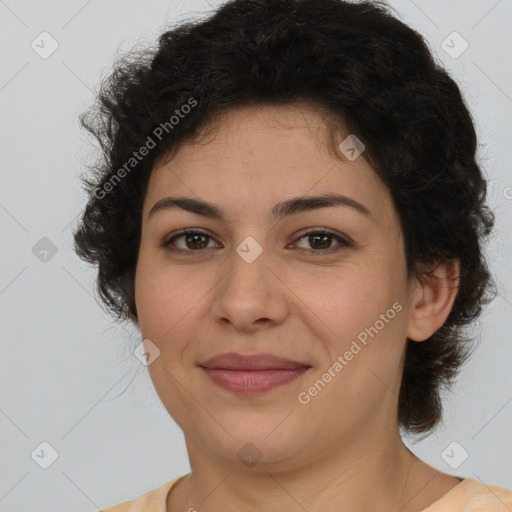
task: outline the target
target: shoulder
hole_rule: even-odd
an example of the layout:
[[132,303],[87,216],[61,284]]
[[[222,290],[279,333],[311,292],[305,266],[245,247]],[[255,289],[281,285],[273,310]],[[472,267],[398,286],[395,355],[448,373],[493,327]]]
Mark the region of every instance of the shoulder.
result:
[[502,487],[490,485],[480,482],[471,478],[466,478],[458,485],[452,489],[444,496],[422,512],[487,512],[491,510],[494,512],[510,512],[512,509],[512,491]]
[[99,512],[166,512],[166,500],[167,496],[174,484],[186,475],[183,476],[170,481],[157,488],[153,489],[135,499],[130,501],[126,501],[102,510]]

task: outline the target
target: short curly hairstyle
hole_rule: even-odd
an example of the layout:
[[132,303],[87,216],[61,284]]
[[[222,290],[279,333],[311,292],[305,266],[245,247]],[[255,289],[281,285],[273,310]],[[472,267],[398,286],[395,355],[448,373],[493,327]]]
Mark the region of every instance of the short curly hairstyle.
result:
[[198,137],[207,124],[234,108],[253,105],[291,105],[304,102],[329,114],[323,118],[334,129],[343,126],[365,143],[364,156],[388,188],[399,216],[404,239],[408,276],[421,277],[420,265],[458,259],[461,268],[455,303],[445,323],[427,340],[419,344],[408,339],[398,406],[398,426],[415,435],[431,431],[442,418],[441,391],[449,387],[474,347],[466,330],[497,292],[480,244],[494,228],[494,213],[485,205],[487,184],[476,160],[477,140],[473,121],[458,87],[443,67],[436,63],[422,36],[391,14],[389,5],[381,1],[351,2],[340,0],[230,0],[203,20],[187,20],[162,34],[154,48],[135,49],[116,59],[112,73],[102,81],[95,103],[79,117],[82,125],[101,145],[100,159],[89,168],[90,179],[81,177],[89,197],[78,226],[73,232],[76,253],[84,260],[98,265],[97,288],[105,309],[119,319],[138,322],[134,293],[134,280],[141,235],[141,212],[150,174],[157,160],[187,139]]

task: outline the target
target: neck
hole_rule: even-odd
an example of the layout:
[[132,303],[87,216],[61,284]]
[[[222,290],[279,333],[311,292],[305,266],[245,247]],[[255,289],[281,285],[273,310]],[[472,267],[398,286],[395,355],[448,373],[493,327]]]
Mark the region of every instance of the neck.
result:
[[383,442],[384,432],[372,443],[361,443],[360,435],[358,444],[345,439],[343,451],[331,449],[324,453],[317,453],[308,457],[304,464],[259,464],[249,467],[208,457],[187,439],[187,445],[192,471],[191,475],[182,480],[168,497],[167,510],[198,510],[202,512],[225,511],[269,512],[285,510],[307,510],[313,512],[337,509],[361,512],[374,509],[383,512],[419,512],[430,505],[460,482],[455,478],[440,472],[424,463],[408,450],[396,431],[396,435],[389,435],[388,442]]

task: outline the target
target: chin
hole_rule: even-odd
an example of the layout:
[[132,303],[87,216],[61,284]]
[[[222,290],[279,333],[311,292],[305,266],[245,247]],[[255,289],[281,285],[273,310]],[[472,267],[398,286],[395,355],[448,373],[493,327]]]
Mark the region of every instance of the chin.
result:
[[257,467],[268,470],[285,469],[288,462],[299,453],[303,452],[309,443],[304,435],[303,429],[294,425],[291,418],[283,420],[286,416],[281,414],[278,419],[275,415],[269,416],[262,412],[262,416],[259,420],[248,415],[243,418],[232,416],[231,418],[219,417],[218,421],[224,428],[216,424],[215,431],[196,433],[196,438],[200,437],[210,452],[214,452],[215,458],[222,459],[229,464],[241,464],[249,468]]

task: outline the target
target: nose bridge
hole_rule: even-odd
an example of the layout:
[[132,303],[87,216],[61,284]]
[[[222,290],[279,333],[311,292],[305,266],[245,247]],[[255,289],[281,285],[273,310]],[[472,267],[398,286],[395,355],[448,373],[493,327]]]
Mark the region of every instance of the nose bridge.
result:
[[267,269],[268,261],[268,251],[264,251],[264,247],[252,236],[247,236],[235,247],[230,259],[232,267],[229,278],[231,285],[241,285],[242,288],[248,287],[249,291],[253,290],[253,294],[257,292],[256,288],[258,284],[262,284],[267,281],[266,273],[270,271]]
[[227,320],[236,327],[240,329],[248,329],[261,319],[271,320],[279,322],[286,309],[284,305],[284,299],[279,289],[279,283],[275,282],[275,277],[268,267],[270,264],[269,255],[260,243],[252,236],[246,236],[234,249],[233,253],[229,255],[230,270],[220,285],[215,296],[215,314],[218,319]]

